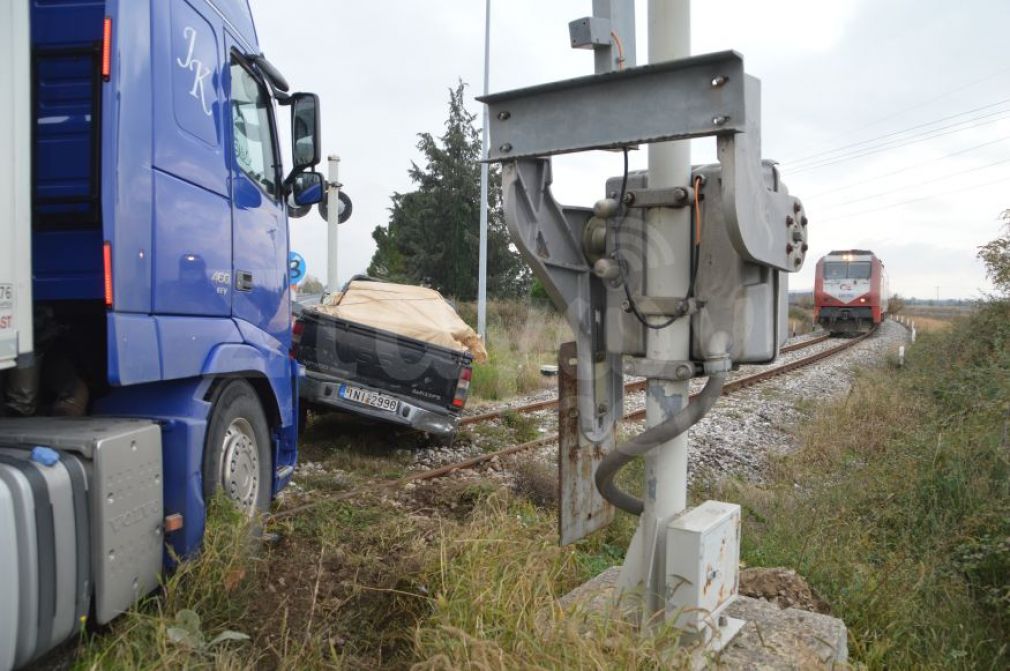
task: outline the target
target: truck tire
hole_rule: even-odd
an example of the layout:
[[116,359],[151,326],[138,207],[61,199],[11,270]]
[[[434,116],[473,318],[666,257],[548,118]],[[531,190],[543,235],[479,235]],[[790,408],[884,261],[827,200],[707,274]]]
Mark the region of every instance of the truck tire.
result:
[[250,384],[244,380],[227,381],[216,397],[210,415],[205,444],[203,467],[203,489],[206,501],[220,488],[245,512],[267,511],[271,496],[271,445],[266,417],[258,397]]

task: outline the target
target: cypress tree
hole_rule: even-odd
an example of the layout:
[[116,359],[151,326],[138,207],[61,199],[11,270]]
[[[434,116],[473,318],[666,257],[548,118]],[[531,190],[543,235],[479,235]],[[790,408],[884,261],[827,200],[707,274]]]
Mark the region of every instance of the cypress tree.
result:
[[[428,285],[448,296],[463,300],[475,300],[477,292],[478,276],[481,138],[475,123],[476,115],[468,112],[464,105],[465,84],[461,81],[449,93],[449,114],[443,135],[437,138],[430,133],[419,133],[417,147],[423,155],[422,165],[412,162],[409,174],[416,190],[405,193],[393,193],[388,226],[377,226],[372,233],[378,247],[367,270],[370,275],[396,282]],[[492,165],[489,173],[488,294],[493,297],[520,296],[529,289],[531,273],[510,241],[501,210],[501,174],[498,165]]]

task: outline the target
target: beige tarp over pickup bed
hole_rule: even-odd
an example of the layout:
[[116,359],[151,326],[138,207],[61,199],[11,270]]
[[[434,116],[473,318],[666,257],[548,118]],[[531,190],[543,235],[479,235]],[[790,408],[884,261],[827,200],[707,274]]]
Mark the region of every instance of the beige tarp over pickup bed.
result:
[[483,343],[476,332],[461,319],[445,299],[435,290],[415,286],[369,281],[352,281],[345,291],[329,295],[324,304],[310,308],[335,317],[373,327],[459,351],[469,351],[478,364],[487,360],[487,353]]

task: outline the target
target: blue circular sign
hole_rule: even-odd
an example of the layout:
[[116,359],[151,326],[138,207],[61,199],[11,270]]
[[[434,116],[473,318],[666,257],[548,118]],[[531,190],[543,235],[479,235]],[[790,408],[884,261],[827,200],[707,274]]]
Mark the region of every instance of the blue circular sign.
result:
[[292,251],[289,255],[289,280],[290,284],[297,284],[305,277],[306,271],[306,263],[304,259],[299,253]]

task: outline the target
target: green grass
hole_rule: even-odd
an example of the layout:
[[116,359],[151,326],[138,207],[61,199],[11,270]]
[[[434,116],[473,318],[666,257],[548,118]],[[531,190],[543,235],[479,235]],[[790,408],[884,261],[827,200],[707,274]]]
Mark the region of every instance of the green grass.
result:
[[797,334],[802,334],[810,332],[814,329],[813,314],[811,309],[794,305],[790,305],[788,313],[788,318],[791,333],[794,329]]
[[252,596],[251,584],[259,563],[252,552],[252,524],[221,498],[209,505],[208,522],[200,561],[185,562],[164,582],[162,594],[149,597],[127,614],[121,617],[101,636],[82,638],[74,665],[75,669],[198,668],[242,668],[255,664],[259,656],[246,641],[227,642],[212,646],[202,646],[191,636],[180,641],[177,634],[179,621],[194,612],[199,619],[198,633],[188,632],[209,640],[225,631],[235,631]]
[[418,660],[414,670],[475,668],[504,671],[514,669],[658,669],[681,668],[676,653],[676,634],[667,627],[644,637],[619,618],[605,618],[578,611],[562,613],[555,600],[610,563],[620,551],[613,546],[599,545],[599,551],[611,553],[604,564],[590,563],[584,550],[557,547],[554,517],[531,505],[502,496],[489,497],[465,526],[442,535],[438,561],[429,568],[435,588],[432,613],[420,622],[414,638]]
[[908,351],[906,367],[870,370],[858,377],[851,395],[837,402],[812,408],[813,419],[803,430],[803,450],[779,462],[771,487],[729,485],[716,495],[744,504],[743,560],[752,565],[793,567],[809,580],[850,628],[850,654],[871,668],[1006,668],[1010,663],[1010,450],[1005,438],[1010,394],[1010,304],[993,303],[944,332],[925,335]]
[[[488,361],[474,366],[470,395],[477,400],[489,401],[502,400],[539,389],[554,382],[541,376],[540,369],[541,364],[556,364],[558,347],[563,341],[571,339],[570,331],[560,315],[551,309],[533,301],[491,301],[488,306],[488,330],[487,337]],[[459,305],[460,315],[469,323],[476,323],[475,308],[472,304]]]

